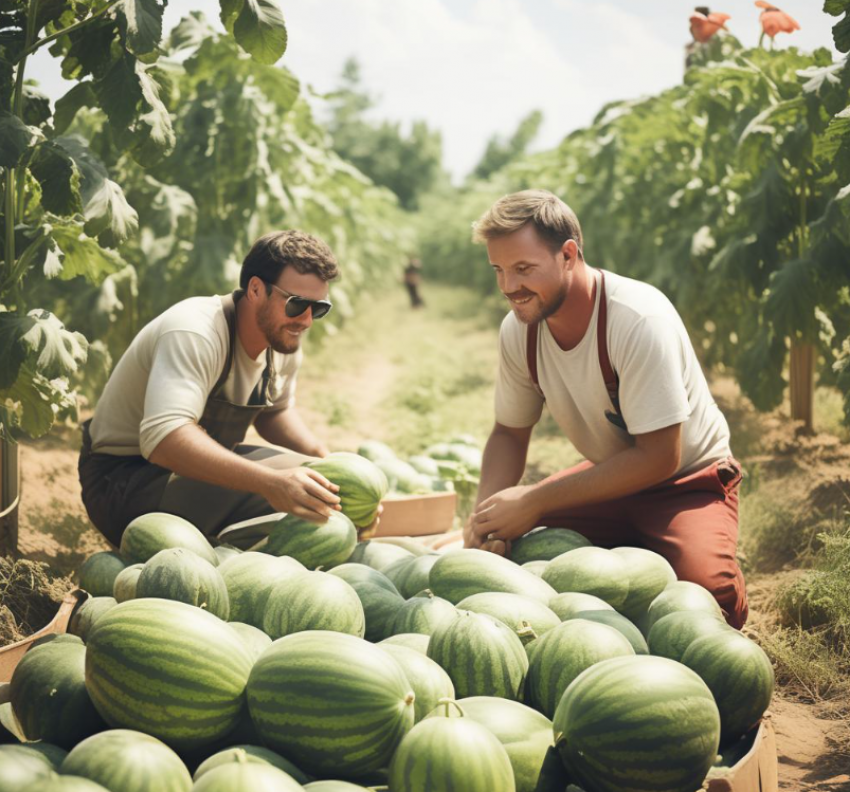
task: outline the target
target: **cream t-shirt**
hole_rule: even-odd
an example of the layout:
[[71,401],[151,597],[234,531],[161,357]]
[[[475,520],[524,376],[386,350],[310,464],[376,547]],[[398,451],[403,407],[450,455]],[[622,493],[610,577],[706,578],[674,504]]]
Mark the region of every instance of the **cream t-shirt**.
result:
[[[142,329],[116,365],[98,402],[90,430],[93,451],[123,456],[142,454],[146,459],[166,436],[179,427],[200,420],[208,397],[223,371],[228,351],[229,331],[219,296],[190,298],[172,306]],[[265,350],[255,359],[250,358],[237,337],[231,370],[222,395],[234,404],[246,404],[266,367]],[[295,404],[296,376],[304,354],[299,350],[293,354],[273,353],[274,375],[270,383],[269,397],[273,404],[268,411],[285,409]]]
[[[544,321],[540,325],[538,341],[538,377],[551,415],[575,447],[587,459],[597,464],[634,445],[634,436],[682,423],[682,453],[678,476],[692,472],[730,455],[729,430],[724,416],[715,403],[681,318],[665,295],[651,285],[606,271],[608,352],[613,367],[619,378],[620,407],[629,433],[614,425],[605,415],[606,410],[613,411],[598,360],[597,335],[600,272],[592,270],[597,282],[596,303],[586,334],[575,348],[565,351],[559,347]],[[535,389],[528,371],[526,352],[527,329],[511,311],[502,322],[500,337],[500,361],[495,400],[496,422],[511,428],[530,427],[540,419],[544,401]]]

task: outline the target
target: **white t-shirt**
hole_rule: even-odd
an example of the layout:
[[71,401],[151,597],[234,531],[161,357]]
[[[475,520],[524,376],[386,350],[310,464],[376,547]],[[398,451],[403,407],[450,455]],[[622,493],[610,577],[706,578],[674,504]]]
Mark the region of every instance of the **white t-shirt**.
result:
[[[146,458],[167,435],[181,426],[200,421],[208,397],[222,373],[228,352],[229,330],[219,296],[191,298],[175,304],[142,329],[116,365],[98,403],[90,429],[93,451],[123,456],[140,454]],[[266,363],[265,349],[256,359],[251,359],[237,338],[232,366],[221,395],[234,404],[247,404],[251,394],[262,376]],[[273,352],[274,374],[269,388],[270,411],[285,409],[294,404],[297,372],[303,356],[300,350],[290,356]]]
[[[619,378],[619,400],[628,433],[613,424],[605,415],[605,410],[614,411],[606,390],[598,356],[597,335],[600,272],[592,270],[597,282],[596,302],[587,331],[577,346],[566,352],[559,347],[545,322],[539,324],[538,351],[538,378],[552,416],[574,446],[587,459],[597,464],[634,445],[634,436],[682,423],[682,455],[678,475],[690,473],[730,455],[728,423],[713,399],[682,320],[668,298],[653,286],[606,271],[608,355]],[[527,329],[511,311],[502,322],[500,337],[500,364],[495,397],[495,421],[510,428],[522,428],[534,425],[540,418],[544,401],[535,389],[528,371],[526,349]]]

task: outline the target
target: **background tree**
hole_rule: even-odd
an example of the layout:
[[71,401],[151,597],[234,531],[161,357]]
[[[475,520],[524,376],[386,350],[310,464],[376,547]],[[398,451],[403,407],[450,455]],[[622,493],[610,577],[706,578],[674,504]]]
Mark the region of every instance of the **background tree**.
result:
[[497,135],[491,137],[481,159],[472,171],[472,178],[485,179],[498,170],[527,153],[528,148],[536,137],[544,119],[542,111],[536,110],[530,113],[521,120],[513,134],[507,139]]

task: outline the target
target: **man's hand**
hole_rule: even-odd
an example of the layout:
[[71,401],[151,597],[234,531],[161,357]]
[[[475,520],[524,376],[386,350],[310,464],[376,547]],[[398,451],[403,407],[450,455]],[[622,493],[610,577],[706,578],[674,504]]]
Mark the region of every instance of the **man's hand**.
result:
[[361,529],[358,529],[358,541],[364,541],[370,539],[376,534],[381,515],[383,511],[383,506],[379,504],[376,516],[373,522],[369,525]]
[[[469,533],[465,538],[465,546],[488,549],[501,555],[505,553],[504,543],[517,539],[529,532],[536,524],[540,516],[531,502],[533,490],[531,486],[514,486],[496,493],[480,503],[473,514],[468,525]],[[491,546],[483,547],[488,542]]]
[[289,513],[310,521],[324,523],[334,511],[340,511],[339,487],[332,483],[318,472],[306,467],[298,467],[284,470],[270,470],[268,479],[260,493],[276,511]]

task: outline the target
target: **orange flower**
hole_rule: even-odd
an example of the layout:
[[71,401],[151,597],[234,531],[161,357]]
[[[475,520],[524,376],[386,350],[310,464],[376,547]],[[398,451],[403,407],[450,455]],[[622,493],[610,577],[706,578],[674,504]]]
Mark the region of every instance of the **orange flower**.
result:
[[712,12],[706,15],[696,11],[690,18],[690,31],[695,41],[702,43],[709,41],[720,29],[727,30],[725,22],[731,18],[728,14]]
[[760,18],[764,34],[768,35],[773,39],[777,33],[783,32],[790,33],[801,28],[799,23],[788,14],[773,6],[765,0],[756,0],[755,6],[763,9]]

